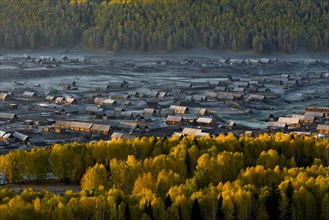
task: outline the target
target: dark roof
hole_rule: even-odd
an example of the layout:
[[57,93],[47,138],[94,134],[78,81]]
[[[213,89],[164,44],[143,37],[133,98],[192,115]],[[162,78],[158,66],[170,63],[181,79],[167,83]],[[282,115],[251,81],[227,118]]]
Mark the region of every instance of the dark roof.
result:
[[17,118],[17,115],[14,113],[0,112],[0,118],[3,119],[12,119]]
[[18,132],[14,132],[13,135],[14,137],[22,141],[27,141],[29,138],[29,136],[23,134]]

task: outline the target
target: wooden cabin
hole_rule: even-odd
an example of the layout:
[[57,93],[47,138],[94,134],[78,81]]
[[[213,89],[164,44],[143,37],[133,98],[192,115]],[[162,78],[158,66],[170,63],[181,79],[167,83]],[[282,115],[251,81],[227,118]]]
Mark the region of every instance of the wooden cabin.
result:
[[166,123],[168,124],[177,125],[182,125],[183,123],[183,117],[181,116],[176,116],[168,115],[166,119]]
[[214,118],[203,117],[199,117],[196,122],[197,122],[197,123],[199,126],[212,127],[215,123],[213,119]]
[[173,109],[176,114],[188,114],[189,112],[189,108],[185,106],[182,106],[172,105],[168,108],[171,109]]

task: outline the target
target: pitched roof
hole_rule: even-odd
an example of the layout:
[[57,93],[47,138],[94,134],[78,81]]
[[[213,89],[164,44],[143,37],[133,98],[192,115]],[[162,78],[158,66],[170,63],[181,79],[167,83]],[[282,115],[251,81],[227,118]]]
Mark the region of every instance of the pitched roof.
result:
[[0,130],[0,137],[2,137],[7,133],[5,131]]
[[181,111],[186,111],[188,108],[189,107],[183,106],[172,105],[168,108],[171,109]]
[[301,123],[300,122],[300,119],[298,118],[280,117],[279,116],[278,122],[285,123],[288,125],[292,125]]
[[324,117],[325,113],[324,112],[310,111],[305,111],[305,114],[303,115],[309,115],[320,118]]
[[17,115],[14,113],[0,112],[0,118],[3,119],[12,119],[17,118]]
[[146,126],[146,128],[150,129],[148,130],[163,129],[169,127],[164,123],[158,123],[154,122],[156,123],[151,123]]
[[184,119],[183,118],[182,116],[176,116],[168,115],[166,119],[166,121],[180,122]]
[[86,129],[90,129],[92,127],[92,123],[83,122],[73,121],[72,121],[70,125],[71,128],[75,128]]
[[200,117],[197,119],[197,123],[199,123],[210,124],[214,122],[215,121],[211,118],[204,117]]
[[23,96],[30,97],[34,96],[37,94],[34,92],[25,91],[23,94]]
[[194,135],[194,134],[202,132],[202,130],[200,129],[188,128],[184,128],[182,132],[183,134],[190,135]]
[[268,116],[270,117],[276,118],[283,117],[285,116],[285,113],[283,112],[276,112],[271,114]]
[[329,131],[329,125],[325,124],[318,124],[317,129],[318,130],[322,130]]
[[110,131],[111,127],[110,125],[98,124],[93,124],[91,128],[92,131],[96,131],[96,132],[100,131],[102,132],[106,132],[108,133]]
[[10,95],[7,93],[2,93],[1,91],[0,96],[0,100],[4,100]]
[[278,122],[268,122],[268,127],[280,128],[284,128],[288,125],[286,123]]
[[14,132],[13,135],[14,137],[22,141],[25,141],[30,137],[28,136],[18,132]]
[[184,128],[182,132],[182,134],[187,135],[195,135],[196,137],[200,137],[209,136],[210,134],[206,132],[202,132],[202,130],[200,129],[188,128]]
[[128,129],[133,130],[137,128],[138,124],[135,122],[126,122],[122,121],[120,122],[118,127],[122,129]]
[[143,112],[143,114],[152,114],[156,113],[156,110],[151,108],[145,108]]

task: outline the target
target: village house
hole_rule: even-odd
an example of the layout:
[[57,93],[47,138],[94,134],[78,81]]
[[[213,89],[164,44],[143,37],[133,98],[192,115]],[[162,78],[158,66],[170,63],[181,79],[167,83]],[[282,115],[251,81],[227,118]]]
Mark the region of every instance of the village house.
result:
[[217,92],[226,92],[227,90],[228,89],[224,86],[217,86],[217,88],[216,86],[214,90]]
[[70,129],[72,130],[86,132],[91,132],[91,128],[93,124],[91,123],[86,122],[72,121],[70,125]]
[[55,97],[53,96],[47,95],[49,96],[45,96],[47,97],[45,98],[47,102],[49,102],[50,103],[55,101]]
[[283,112],[277,112],[270,114],[268,120],[271,121],[277,121],[280,117],[284,117],[285,115],[285,113]]
[[196,137],[209,137],[210,135],[209,133],[205,132],[202,131],[202,129],[186,128],[184,128],[182,132],[183,135],[194,135]]
[[0,95],[0,101],[11,101],[12,99],[10,95],[8,94],[10,93],[5,93],[1,92]]
[[62,97],[56,97],[55,102],[57,104],[63,104],[65,101],[66,100]]
[[5,108],[13,109],[17,109],[18,108],[18,104],[12,103],[4,103],[3,106]]
[[[207,101],[207,96],[203,95],[195,95],[191,97],[192,99],[192,101],[196,102],[200,102],[198,103],[202,102]],[[216,100],[217,98],[217,93],[216,95]]]
[[107,120],[112,118],[113,120],[115,117],[115,115],[113,111],[102,111],[104,112],[100,112],[99,115],[103,120]]
[[154,123],[150,123],[145,126],[145,129],[148,131],[158,131],[168,128],[168,126],[164,123],[152,122]]
[[134,139],[135,137],[135,136],[123,133],[117,132],[112,132],[114,133],[110,136],[111,138],[111,140],[115,140],[122,139],[127,140]]
[[172,115],[176,112],[172,109],[164,108],[160,110],[159,116],[163,117],[167,117],[168,115]]
[[120,121],[118,127],[119,129],[133,131],[137,129],[138,127],[138,123],[130,121]]
[[157,91],[144,91],[143,93],[143,97],[150,98],[157,98],[159,94],[159,92]]
[[96,97],[92,100],[94,100],[94,104],[99,106],[103,105],[103,103],[105,99],[100,97]]
[[183,115],[179,115],[183,117],[183,122],[193,123],[194,124],[198,118],[198,115],[194,114],[181,114]]
[[246,99],[248,101],[264,101],[266,99],[264,95],[252,94],[251,94],[247,96]]
[[121,111],[119,115],[119,118],[124,119],[133,119],[134,117],[133,112],[127,111]]
[[176,116],[168,115],[166,119],[166,123],[168,124],[177,125],[182,125],[183,123],[183,117],[181,116]]
[[152,108],[150,107],[155,107],[159,105],[157,104],[159,104],[157,99],[146,99],[144,102],[144,106],[148,107]]
[[88,114],[91,115],[92,118],[96,118],[98,115],[99,117],[99,113],[104,111],[104,109],[96,106],[87,106],[85,111],[87,115]]
[[198,125],[201,126],[211,127],[212,126],[215,124],[214,120],[211,118],[203,117],[199,117],[196,122],[197,122]]
[[26,91],[23,93],[23,97],[30,98],[32,98],[37,96],[36,92],[32,92]]
[[102,103],[101,104],[101,105],[108,106],[117,106],[118,104],[116,100],[112,99],[108,98],[110,99],[103,99]]
[[307,107],[306,109],[305,107],[305,112],[323,112],[325,117],[329,117],[329,107]]
[[17,121],[18,119],[17,115],[14,113],[0,112],[0,120],[11,121]]
[[158,98],[161,99],[165,99],[168,95],[168,93],[166,92],[159,92],[158,94]]
[[125,94],[114,94],[113,96],[112,94],[110,98],[116,100],[130,100],[131,98],[129,95]]
[[214,92],[206,92],[205,97],[206,95],[207,100],[211,100],[216,101],[217,100],[217,96],[218,94]]
[[234,121],[230,121],[227,125],[228,130],[229,129],[234,129],[232,128],[236,127],[236,123]]
[[77,114],[83,111],[84,110],[79,107],[71,107],[67,106],[65,107],[60,110],[61,114],[65,115],[68,114]]
[[151,108],[145,108],[143,112],[144,115],[150,115],[155,116],[157,112],[155,109]]
[[122,111],[123,113],[125,111],[125,109],[121,107],[117,107],[115,108],[114,109],[114,114],[116,115],[120,115]]
[[110,125],[98,124],[93,124],[91,128],[91,130],[93,133],[97,133],[107,135],[109,134],[111,127]]
[[280,117],[279,116],[278,122],[282,123],[286,123],[288,126],[289,127],[299,127],[301,126],[300,119],[298,118],[281,117]]
[[317,129],[316,127],[317,131],[317,132],[322,133],[329,134],[329,125],[327,124],[318,124]]
[[65,100],[65,104],[70,105],[79,103],[76,101],[78,100],[72,97],[66,97]]
[[233,94],[231,93],[226,93],[222,92],[224,93],[218,93],[217,98],[219,100],[228,100],[233,101],[235,98]]
[[188,114],[189,110],[188,107],[184,106],[171,105],[169,108],[169,109],[173,109],[176,114]]
[[136,91],[130,91],[132,92],[128,92],[128,95],[132,98],[139,98],[140,94]]
[[14,137],[19,141],[23,143],[27,143],[28,139],[29,141],[29,136],[27,135],[25,135],[19,132],[15,132],[12,134],[13,136]]
[[250,137],[254,137],[255,136],[253,131],[245,131],[244,136]]
[[267,130],[268,129],[270,131],[276,132],[277,131],[286,131],[288,127],[286,123],[284,123],[273,121],[272,121],[268,122]]

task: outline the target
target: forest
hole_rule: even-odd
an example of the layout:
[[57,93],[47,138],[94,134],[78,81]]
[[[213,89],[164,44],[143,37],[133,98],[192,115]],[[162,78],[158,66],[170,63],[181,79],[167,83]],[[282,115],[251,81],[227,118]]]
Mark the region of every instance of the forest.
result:
[[302,49],[315,51],[328,50],[329,46],[329,2],[322,0],[247,0],[209,0],[203,1],[195,0],[57,0],[0,0],[0,37],[1,47],[15,49],[24,49],[70,47],[78,44],[90,49],[103,49],[115,51],[122,50],[139,50],[143,51],[156,50],[168,51],[199,47],[206,47],[211,49],[232,50],[236,51],[251,50],[258,52],[280,51],[290,53]]
[[30,184],[49,184],[49,176],[53,176],[53,180],[67,184],[79,183],[82,191],[76,192],[69,190],[62,194],[55,194],[45,190],[35,191],[29,188],[17,194],[5,186],[0,189],[0,219],[137,219],[175,219],[179,220],[210,219],[270,219],[329,219],[329,139],[317,139],[305,136],[300,137],[292,133],[288,134],[278,133],[271,136],[265,133],[255,138],[247,137],[236,137],[231,133],[225,135],[197,138],[193,136],[171,137],[145,137],[128,140],[121,139],[86,143],[78,143],[56,144],[48,148],[35,148],[31,151],[16,150],[0,156],[0,172],[6,184]]

